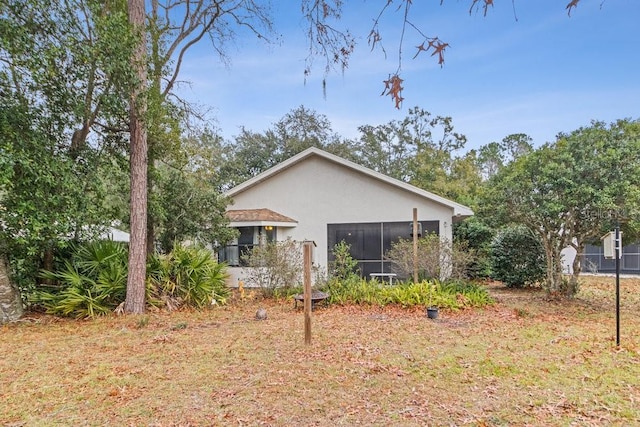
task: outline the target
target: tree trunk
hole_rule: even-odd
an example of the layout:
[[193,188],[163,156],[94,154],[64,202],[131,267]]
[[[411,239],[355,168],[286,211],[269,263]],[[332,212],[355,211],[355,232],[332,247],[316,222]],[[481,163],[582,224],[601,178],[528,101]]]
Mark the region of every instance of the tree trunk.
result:
[[[157,175],[154,165],[154,161],[153,140],[148,140],[148,146],[149,144],[147,163],[147,196],[150,201],[154,190],[153,181]],[[156,229],[156,220],[154,217],[153,209],[148,209],[147,212],[147,253],[150,257],[155,251]]]
[[130,105],[130,167],[131,179],[130,202],[130,228],[129,261],[126,299],[124,308],[127,313],[143,313],[145,308],[146,253],[147,211],[147,158],[148,152],[147,135],[143,119],[146,109],[145,91],[147,78],[146,64],[145,11],[145,0],[128,0],[129,20],[140,39],[132,57],[132,67],[136,71],[137,83],[131,94]]
[[547,262],[545,286],[547,291],[551,294],[558,294],[562,286],[562,272],[561,251],[560,247],[554,239],[549,239],[544,236],[543,239],[543,245],[545,250],[546,262]]
[[553,274],[554,290],[557,292],[563,292],[565,287],[563,281],[563,274],[561,256],[561,249],[556,248],[554,252],[554,276]]
[[147,248],[147,254],[152,255],[155,251],[155,230],[154,219],[152,215],[148,214],[147,217],[147,244],[146,242]]
[[20,293],[15,286],[11,283],[7,266],[4,258],[0,257],[0,324],[17,320],[22,316],[23,310]]
[[576,253],[574,260],[572,264],[572,274],[569,283],[569,287],[567,291],[568,296],[573,296],[577,293],[578,289],[578,284],[579,276],[582,271],[582,255],[585,249],[586,244],[582,241],[575,245]]
[[547,241],[543,239],[543,244],[545,252],[546,266],[545,287],[548,292],[551,292],[553,287],[553,264],[552,257],[553,259],[551,244]]
[[[42,269],[48,271],[53,271],[54,267],[54,252],[52,247],[48,246],[44,252],[42,265]],[[53,279],[44,278],[42,280],[44,284],[49,285],[53,285]]]

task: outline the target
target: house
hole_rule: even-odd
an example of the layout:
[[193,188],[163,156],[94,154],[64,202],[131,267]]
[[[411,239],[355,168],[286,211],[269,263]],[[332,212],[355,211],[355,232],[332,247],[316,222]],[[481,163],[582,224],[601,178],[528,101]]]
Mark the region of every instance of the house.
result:
[[[582,255],[582,273],[595,273],[610,274],[615,273],[616,269],[615,259],[609,259],[604,256],[604,250],[602,245],[591,245],[587,244]],[[626,244],[623,240],[622,255],[620,262],[620,273],[628,275],[636,275],[640,274],[640,243]],[[572,247],[564,248],[562,252],[563,271],[568,274],[573,274],[573,267],[572,265],[576,255],[576,250]]]
[[126,232],[114,227],[115,226],[109,226],[104,232],[99,235],[100,239],[104,239],[119,242],[124,242],[128,243],[130,238],[130,233]]
[[314,263],[325,271],[331,259],[333,247],[343,240],[351,246],[351,254],[359,263],[361,274],[366,278],[372,273],[390,272],[390,266],[384,255],[399,238],[409,239],[412,231],[413,209],[417,207],[418,219],[424,232],[433,232],[447,239],[452,239],[452,223],[474,215],[470,208],[349,161],[316,148],[310,148],[229,190],[226,195],[233,199],[233,204],[227,212],[231,227],[237,228],[240,233],[238,239],[219,252],[220,260],[229,263],[231,286],[243,278],[241,254],[254,246],[273,241],[282,241],[290,238],[297,241],[312,240],[317,246],[314,252]]

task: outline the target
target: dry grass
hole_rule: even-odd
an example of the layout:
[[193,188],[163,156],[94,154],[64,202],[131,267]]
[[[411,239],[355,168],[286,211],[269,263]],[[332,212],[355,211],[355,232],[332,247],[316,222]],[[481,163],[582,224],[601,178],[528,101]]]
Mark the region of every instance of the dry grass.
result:
[[268,321],[255,321],[254,315],[260,303],[251,300],[204,312],[155,313],[140,317],[114,317],[82,322],[37,316],[0,329],[0,425],[18,426],[63,425],[207,426],[212,425],[381,425],[415,426],[430,425],[640,425],[640,367],[639,340],[640,280],[625,279],[622,283],[622,349],[615,348],[614,278],[587,278],[576,301],[546,301],[542,292],[491,287],[498,303],[488,309],[441,314],[441,320],[429,321],[422,311],[331,306],[313,312],[313,345],[304,346],[302,312],[293,310],[293,303],[267,303]]

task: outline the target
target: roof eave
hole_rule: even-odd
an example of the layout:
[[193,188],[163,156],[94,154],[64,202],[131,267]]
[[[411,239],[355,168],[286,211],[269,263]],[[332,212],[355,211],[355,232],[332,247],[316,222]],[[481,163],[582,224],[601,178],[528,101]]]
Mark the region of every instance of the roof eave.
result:
[[259,221],[252,220],[248,221],[231,221],[228,226],[233,228],[244,227],[251,227],[256,226],[260,227],[265,226],[269,226],[285,228],[292,228],[297,226],[297,222],[290,222],[268,221]]

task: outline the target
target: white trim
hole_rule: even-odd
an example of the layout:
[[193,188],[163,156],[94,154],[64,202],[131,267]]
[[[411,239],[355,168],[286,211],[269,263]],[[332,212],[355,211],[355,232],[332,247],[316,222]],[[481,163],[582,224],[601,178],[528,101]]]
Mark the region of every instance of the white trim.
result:
[[297,222],[288,222],[266,221],[232,221],[229,223],[229,227],[235,227],[233,228],[242,227],[267,226],[279,227],[286,228],[292,228],[297,226]]
[[453,209],[453,218],[465,218],[473,215],[473,211],[468,207],[396,179],[385,175],[314,147],[311,147],[248,180],[229,190],[224,194],[230,198],[258,184],[267,179],[280,173],[298,163],[312,156],[318,156],[394,186],[410,192],[445,206]]

